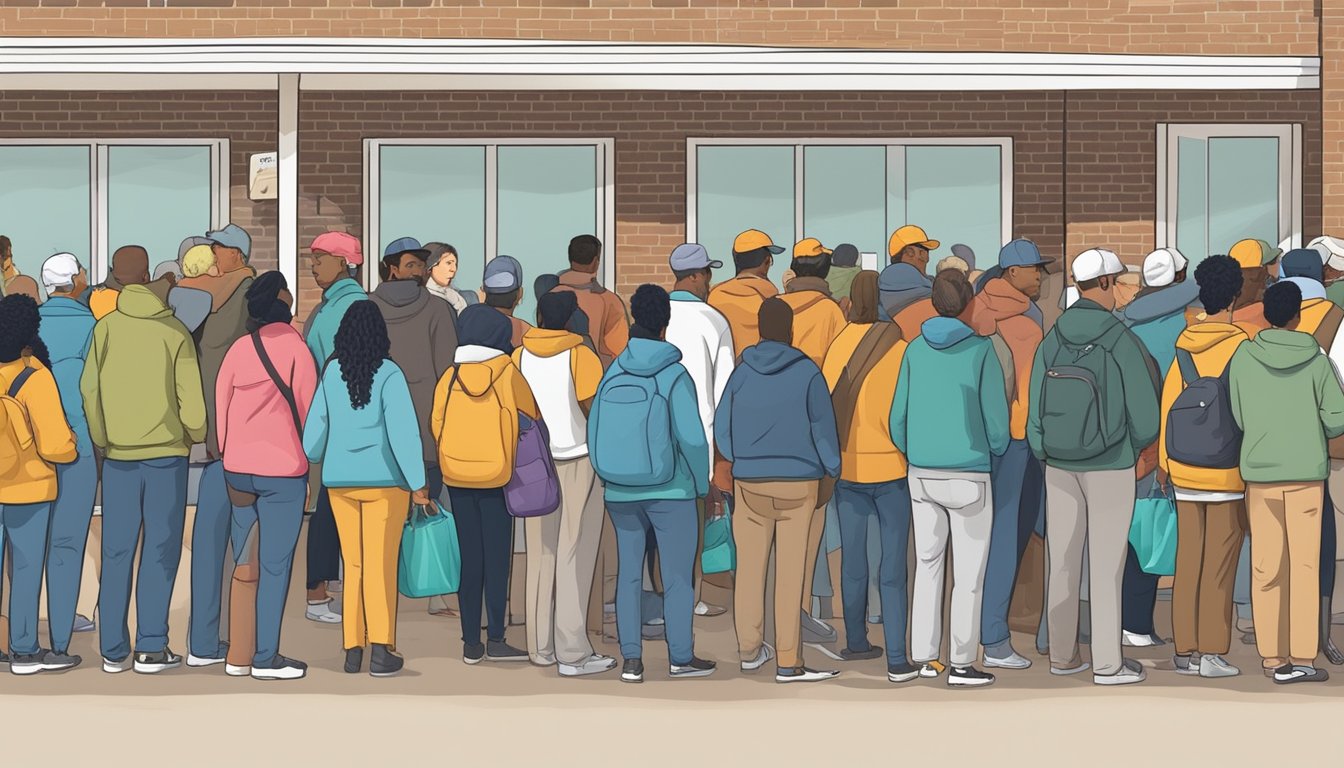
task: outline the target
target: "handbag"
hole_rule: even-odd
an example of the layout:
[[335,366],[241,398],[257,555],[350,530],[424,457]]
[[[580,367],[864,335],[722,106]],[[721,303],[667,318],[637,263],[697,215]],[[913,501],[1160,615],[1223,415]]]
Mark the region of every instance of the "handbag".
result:
[[520,425],[519,440],[513,473],[504,489],[507,509],[512,516],[521,518],[545,516],[553,513],[559,508],[561,500],[558,475],[549,446],[549,434],[544,421],[531,419],[519,413]]
[[458,592],[461,572],[461,551],[454,517],[448,509],[438,504],[438,515],[428,515],[424,506],[415,505],[403,528],[398,571],[398,591],[406,597],[421,598]]
[[1133,546],[1142,570],[1147,573],[1160,576],[1171,576],[1175,574],[1177,542],[1177,512],[1171,489],[1162,489],[1155,479],[1147,496],[1136,500],[1129,535],[1129,543]]
[[732,532],[732,522],[729,499],[725,497],[723,514],[705,521],[703,536],[703,549],[701,559],[702,573],[707,574],[714,574],[732,571],[736,569],[736,550]]

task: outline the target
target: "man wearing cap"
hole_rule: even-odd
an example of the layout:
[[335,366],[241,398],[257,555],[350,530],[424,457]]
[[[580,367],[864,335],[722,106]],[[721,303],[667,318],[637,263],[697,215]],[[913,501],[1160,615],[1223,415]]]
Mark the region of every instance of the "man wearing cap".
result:
[[597,347],[597,352],[605,368],[623,351],[629,340],[629,320],[624,303],[615,293],[606,289],[597,280],[603,247],[601,241],[593,235],[584,234],[573,238],[568,245],[569,269],[558,275],[559,283],[554,290],[575,292],[580,308],[588,318],[590,334]]
[[1135,496],[1135,467],[1140,453],[1155,442],[1160,428],[1156,370],[1138,338],[1114,314],[1118,277],[1127,271],[1114,252],[1093,248],[1074,257],[1071,271],[1081,297],[1063,313],[1039,346],[1032,368],[1030,393],[1040,395],[1029,403],[1027,437],[1034,454],[1046,463],[1046,521],[1048,557],[1048,614],[1051,672],[1069,676],[1089,669],[1078,653],[1079,591],[1084,545],[1089,555],[1093,682],[1100,685],[1119,685],[1142,682],[1146,676],[1140,663],[1121,656],[1121,581]]
[[523,319],[515,316],[516,309],[523,299],[523,272],[520,262],[512,256],[499,255],[487,262],[483,275],[483,291],[485,295],[485,304],[496,309],[510,319],[512,330],[511,344],[516,348],[521,345],[523,336],[533,327]]
[[918,337],[923,323],[937,314],[932,305],[931,297],[932,283],[926,272],[931,252],[939,247],[940,242],[930,238],[921,227],[906,224],[897,230],[890,236],[888,250],[891,262],[882,272],[879,279],[880,305],[880,317],[884,320],[892,320],[901,328],[903,337],[909,342]]
[[1253,339],[1259,331],[1270,326],[1264,318],[1262,301],[1264,293],[1273,276],[1278,274],[1277,263],[1282,253],[1280,249],[1263,240],[1245,239],[1234,244],[1228,254],[1239,263],[1243,271],[1244,285],[1242,294],[1233,310],[1233,323],[1244,329]]
[[1026,441],[1026,426],[1032,390],[1030,384],[1032,363],[1043,337],[1042,323],[1030,311],[1040,295],[1046,267],[1052,260],[1044,258],[1033,241],[1017,238],[1000,249],[996,276],[987,281],[972,303],[970,326],[977,334],[992,338],[1000,366],[1004,373],[1009,415],[1010,442],[1004,454],[990,458],[994,506],[990,546],[984,583],[981,622],[981,637],[987,668],[1027,669],[1032,663],[1013,649],[1007,617],[1024,550],[1044,509],[1044,469]]
[[1322,236],[1312,240],[1307,247],[1317,250],[1321,255],[1323,263],[1323,281],[1326,286],[1327,297],[1337,305],[1344,307],[1344,275],[1344,240],[1329,236]]
[[737,276],[716,286],[709,294],[708,303],[722,314],[730,325],[735,357],[739,357],[746,348],[760,342],[758,313],[763,300],[778,295],[778,290],[770,281],[768,275],[775,255],[782,253],[784,249],[774,244],[770,237],[762,231],[752,229],[743,232],[736,237],[733,244],[733,258]]
[[[317,285],[323,289],[323,299],[305,321],[304,335],[308,348],[312,351],[320,378],[327,362],[334,353],[334,339],[344,315],[352,304],[368,298],[355,277],[364,260],[359,240],[348,233],[332,231],[318,236],[310,245],[312,274]],[[308,594],[306,618],[319,623],[339,624],[343,617],[331,608],[331,598],[327,595],[326,582],[339,578],[340,560],[340,544],[326,488],[322,487],[317,496],[316,508],[309,521],[307,547],[307,584]]]
[[118,296],[123,287],[129,285],[142,285],[149,282],[148,253],[143,247],[132,245],[119,247],[114,253],[110,273],[105,282],[90,294],[89,306],[96,320],[100,320],[116,309]]
[[831,295],[838,301],[848,300],[853,281],[862,270],[859,262],[860,254],[856,246],[848,243],[843,243],[836,246],[831,255],[831,266],[826,279],[831,291]]

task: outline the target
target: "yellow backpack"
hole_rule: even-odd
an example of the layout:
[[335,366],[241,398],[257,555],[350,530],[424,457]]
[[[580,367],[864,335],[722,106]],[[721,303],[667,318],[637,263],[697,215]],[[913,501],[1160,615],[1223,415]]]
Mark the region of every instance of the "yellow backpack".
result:
[[36,370],[29,367],[24,369],[13,381],[7,392],[0,394],[0,475],[7,475],[33,454],[35,440],[27,408],[17,398],[19,391]]
[[505,487],[512,477],[519,436],[518,419],[506,406],[493,383],[482,395],[472,395],[462,387],[458,378],[458,366],[454,366],[445,399],[443,418],[444,428],[439,438],[438,455],[441,474],[448,485],[464,488],[486,489]]

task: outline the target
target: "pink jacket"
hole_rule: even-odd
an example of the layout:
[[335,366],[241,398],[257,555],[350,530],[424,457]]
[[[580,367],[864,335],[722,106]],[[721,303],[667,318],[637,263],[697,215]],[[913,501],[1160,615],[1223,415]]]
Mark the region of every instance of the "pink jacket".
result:
[[[308,463],[287,402],[269,376],[258,355],[250,334],[236,340],[227,352],[218,376],[215,390],[218,445],[226,471],[270,477],[298,477],[307,474]],[[272,323],[261,328],[260,336],[273,366],[292,389],[301,422],[306,419],[317,385],[317,373],[312,355],[300,334],[288,324]]]

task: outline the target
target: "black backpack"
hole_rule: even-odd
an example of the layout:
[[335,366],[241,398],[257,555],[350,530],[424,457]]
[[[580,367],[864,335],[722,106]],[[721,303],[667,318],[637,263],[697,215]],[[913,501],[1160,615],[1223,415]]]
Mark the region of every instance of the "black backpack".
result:
[[1191,467],[1214,469],[1231,469],[1239,466],[1243,434],[1233,416],[1229,392],[1229,364],[1218,377],[1199,375],[1193,358],[1187,350],[1177,348],[1176,361],[1185,387],[1175,400],[1168,413],[1166,427],[1167,454],[1170,459]]

